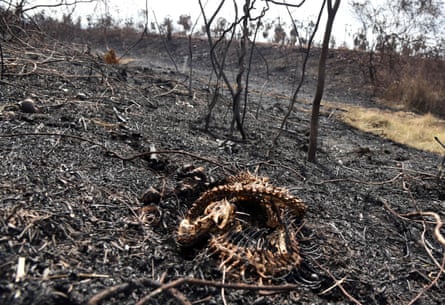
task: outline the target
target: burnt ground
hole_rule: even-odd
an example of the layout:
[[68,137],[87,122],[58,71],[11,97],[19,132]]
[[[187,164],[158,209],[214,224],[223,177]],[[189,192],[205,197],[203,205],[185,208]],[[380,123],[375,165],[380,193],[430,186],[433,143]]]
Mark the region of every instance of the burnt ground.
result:
[[[438,274],[439,269],[432,257],[440,263],[445,252],[433,234],[434,223],[417,221],[420,217],[400,218],[396,214],[417,211],[437,212],[443,219],[445,186],[437,172],[442,156],[413,149],[354,129],[337,119],[335,107],[323,107],[320,119],[320,137],[316,164],[306,162],[310,108],[305,97],[310,98],[315,79],[311,68],[301,100],[294,108],[284,130],[270,155],[271,144],[285,113],[293,81],[290,50],[263,46],[263,53],[269,60],[270,77],[263,95],[259,89],[266,77],[253,78],[253,92],[245,119],[248,140],[240,141],[238,135],[230,136],[230,99],[222,97],[213,113],[209,131],[203,129],[209,97],[205,51],[196,55],[197,73],[193,83],[193,97],[187,96],[186,75],[173,69],[160,42],[149,41],[131,52],[138,60],[127,67],[125,76],[121,67],[102,65],[96,57],[82,54],[80,47],[55,44],[34,48],[2,43],[8,70],[0,84],[0,139],[1,143],[0,184],[0,303],[9,304],[136,304],[162,284],[189,277],[211,281],[207,284],[186,282],[170,290],[165,289],[147,299],[146,304],[229,304],[348,304],[353,302],[365,304],[406,304],[420,294],[417,304],[441,304],[445,298],[445,283],[440,280],[428,287]],[[250,289],[221,289],[213,286],[224,279],[216,258],[210,255],[205,244],[184,252],[175,245],[174,234],[179,221],[195,198],[210,185],[231,173],[246,170],[270,177],[274,184],[285,187],[307,203],[308,209],[300,235],[303,264],[285,277],[271,280],[267,285],[293,285],[283,292],[257,291]],[[330,57],[325,100],[375,106],[365,90],[356,63],[339,52]],[[208,182],[185,187],[190,183],[183,173],[202,166]],[[176,41],[169,46],[180,68],[187,51],[184,44]],[[40,110],[36,113],[27,113],[18,104],[30,96]],[[25,274],[17,277],[17,265],[20,258],[25,258]],[[142,153],[154,148],[158,151],[157,159]],[[259,284],[253,277],[245,280],[250,284]],[[244,283],[240,280],[228,278],[225,282]],[[339,280],[344,292],[334,283],[334,277]],[[254,68],[262,67],[259,58]],[[317,57],[316,53],[312,58],[312,67]]]

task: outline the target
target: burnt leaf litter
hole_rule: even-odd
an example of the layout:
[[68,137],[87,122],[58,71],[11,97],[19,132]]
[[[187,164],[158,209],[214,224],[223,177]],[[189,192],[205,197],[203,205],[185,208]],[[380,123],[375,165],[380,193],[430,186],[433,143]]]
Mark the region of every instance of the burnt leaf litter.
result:
[[[441,278],[428,287],[438,275],[445,250],[434,235],[434,219],[426,217],[398,217],[404,213],[416,211],[434,212],[444,218],[445,185],[438,169],[442,156],[417,150],[356,130],[337,119],[335,107],[325,108],[320,117],[320,136],[316,164],[306,162],[310,109],[310,103],[303,98],[295,106],[275,147],[270,148],[286,111],[296,71],[292,66],[291,50],[260,46],[271,67],[266,91],[260,91],[266,78],[252,77],[252,92],[245,117],[246,142],[240,141],[237,134],[230,136],[231,100],[223,95],[213,111],[209,131],[204,128],[210,94],[207,81],[210,71],[206,58],[206,41],[195,41],[194,46],[196,52],[192,96],[188,92],[187,71],[176,71],[165,54],[164,45],[158,38],[152,37],[132,51],[137,61],[127,65],[105,65],[97,55],[84,54],[81,45],[35,42],[24,45],[2,42],[6,70],[0,84],[0,199],[0,304],[350,304],[406,304],[420,294],[417,304],[440,304],[445,298],[445,286]],[[283,277],[260,281],[253,276],[233,279],[218,269],[218,259],[208,249],[205,241],[189,249],[180,249],[174,239],[179,222],[199,195],[228,176],[245,170],[269,177],[273,184],[284,187],[305,202],[308,208],[298,235],[303,263]],[[325,100],[372,105],[372,98],[365,93],[356,68],[339,50],[329,57]],[[180,66],[187,54],[187,39],[176,38],[167,45]],[[314,87],[317,53],[315,49],[303,96],[310,97]],[[255,69],[262,71],[264,63],[260,57],[254,59]],[[222,289],[217,283],[223,283],[238,285]],[[257,285],[265,285],[263,290],[254,290]]]

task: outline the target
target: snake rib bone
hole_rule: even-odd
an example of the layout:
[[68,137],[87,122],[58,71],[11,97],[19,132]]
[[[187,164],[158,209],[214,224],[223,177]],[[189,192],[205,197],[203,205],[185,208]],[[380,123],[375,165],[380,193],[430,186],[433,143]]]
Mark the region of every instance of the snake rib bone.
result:
[[[209,245],[215,254],[219,254],[221,261],[219,268],[225,268],[226,272],[233,271],[239,266],[239,272],[235,273],[243,276],[247,269],[255,271],[261,278],[270,278],[291,270],[299,265],[301,261],[298,242],[296,238],[296,230],[289,219],[301,219],[306,211],[306,206],[303,201],[293,195],[285,188],[273,186],[266,177],[258,177],[247,172],[243,172],[237,175],[229,177],[226,184],[217,186],[203,193],[193,204],[180,224],[176,236],[177,243],[181,246],[190,247],[203,238],[210,237]],[[241,218],[247,216],[247,220],[242,221]]]

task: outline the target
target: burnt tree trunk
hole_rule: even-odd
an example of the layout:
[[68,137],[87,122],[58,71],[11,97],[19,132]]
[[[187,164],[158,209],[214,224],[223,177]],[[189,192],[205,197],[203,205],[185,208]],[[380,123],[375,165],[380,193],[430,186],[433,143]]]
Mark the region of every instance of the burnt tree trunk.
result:
[[335,0],[334,6],[332,3],[332,0],[327,0],[328,19],[327,20],[319,62],[318,71],[318,79],[316,91],[314,99],[312,104],[312,108],[310,128],[310,135],[308,153],[308,162],[316,162],[316,155],[318,135],[319,121],[320,104],[323,96],[325,79],[326,65],[326,59],[328,54],[329,48],[329,44],[333,25],[336,13],[340,4],[341,0]]
[[243,140],[245,140],[246,136],[241,118],[241,112],[240,107],[241,99],[241,95],[244,89],[243,84],[243,78],[245,71],[245,57],[247,52],[248,32],[248,23],[250,19],[250,0],[246,0],[243,9],[242,34],[243,32],[240,42],[240,54],[238,60],[238,64],[239,68],[238,73],[236,77],[236,88],[235,93],[233,96],[233,113],[234,123],[236,123],[236,126],[241,135]]

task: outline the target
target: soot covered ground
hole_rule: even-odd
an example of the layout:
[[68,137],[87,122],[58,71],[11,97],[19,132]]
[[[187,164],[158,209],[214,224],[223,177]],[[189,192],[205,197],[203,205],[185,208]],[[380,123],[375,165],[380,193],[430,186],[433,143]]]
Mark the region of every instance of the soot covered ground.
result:
[[[144,65],[132,64],[123,74],[121,68],[104,65],[95,57],[83,54],[74,47],[53,49],[42,46],[38,48],[11,45],[3,51],[17,69],[10,68],[0,83],[0,208],[0,304],[134,304],[146,298],[146,304],[293,304],[348,304],[355,300],[364,304],[407,304],[437,276],[439,269],[426,250],[440,263],[445,252],[433,235],[434,223],[415,222],[421,218],[403,219],[394,214],[416,211],[431,211],[443,216],[445,192],[443,178],[437,176],[441,156],[412,149],[356,130],[338,121],[335,107],[324,107],[320,119],[320,138],[316,165],[306,161],[310,108],[304,101],[296,105],[276,146],[271,146],[287,107],[287,100],[280,91],[286,83],[277,78],[268,83],[267,95],[260,97],[254,93],[245,118],[248,139],[244,142],[229,136],[231,103],[227,97],[222,97],[213,113],[209,131],[203,129],[210,94],[205,83],[195,79],[192,98],[188,96],[185,75],[159,66],[146,64],[155,61],[156,52],[144,58]],[[282,292],[250,289],[214,287],[223,280],[223,275],[204,244],[187,252],[181,251],[173,239],[179,222],[195,198],[212,183],[233,172],[248,170],[270,178],[273,183],[286,188],[306,202],[308,209],[300,236],[304,264],[286,277],[262,283],[269,285],[296,285]],[[445,297],[444,282],[440,280],[420,297],[418,304],[440,304]],[[183,172],[203,166],[207,182],[187,187]],[[189,277],[211,281],[207,283],[187,282],[146,297],[162,284]],[[358,88],[349,90],[338,81],[337,92],[328,88],[326,99],[336,99],[347,90],[350,102]],[[38,112],[29,114],[18,104],[26,98],[34,99]],[[21,257],[25,259],[25,275],[17,277],[17,265]],[[226,283],[258,284],[258,282],[227,279]],[[156,158],[141,154],[152,149],[159,151]],[[340,282],[343,291],[335,284],[334,277]]]

